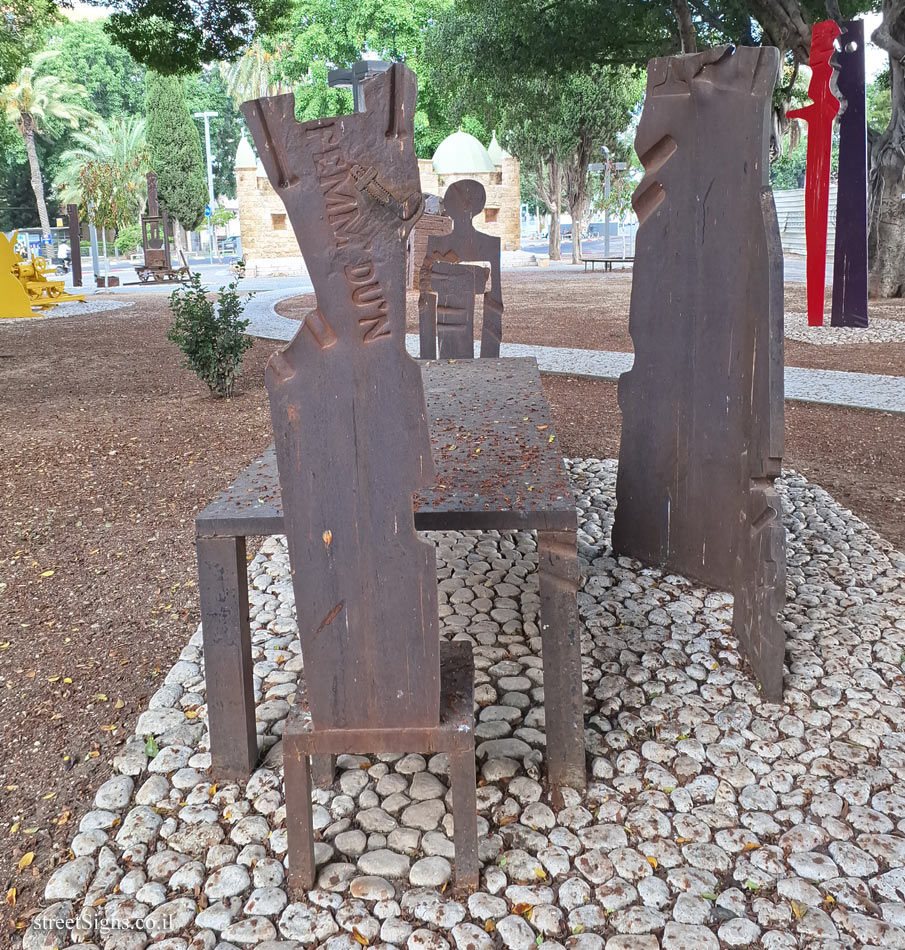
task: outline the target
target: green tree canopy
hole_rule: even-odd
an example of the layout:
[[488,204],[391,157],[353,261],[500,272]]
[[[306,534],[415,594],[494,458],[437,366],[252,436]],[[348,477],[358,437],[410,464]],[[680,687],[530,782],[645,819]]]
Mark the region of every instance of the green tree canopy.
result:
[[137,62],[163,75],[183,75],[198,71],[203,65],[218,61],[236,60],[249,46],[257,33],[267,33],[277,30],[290,7],[290,0],[145,0],[91,0],[95,5],[114,8],[105,27],[114,40],[132,55]]
[[188,106],[183,79],[148,71],[145,82],[146,92],[146,134],[151,166],[158,176],[158,190],[161,205],[187,230],[195,228],[201,221],[208,198],[206,179],[206,165],[199,130]]
[[144,71],[124,49],[114,43],[106,33],[102,22],[81,20],[73,21],[65,20],[54,26],[47,36],[47,48],[59,50],[54,70],[61,76],[73,82],[79,82],[87,91],[91,109],[104,119],[139,115],[143,110]]

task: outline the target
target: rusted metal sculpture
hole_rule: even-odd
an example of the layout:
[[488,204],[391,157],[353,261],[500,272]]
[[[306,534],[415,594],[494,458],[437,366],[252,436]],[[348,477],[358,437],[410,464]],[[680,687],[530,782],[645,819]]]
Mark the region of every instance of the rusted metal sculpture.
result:
[[81,239],[78,204],[69,204],[67,207],[68,225],[72,267],[72,282],[74,287],[81,287],[83,282],[82,272]]
[[151,280],[156,282],[182,280],[189,276],[189,268],[185,263],[179,268],[173,268],[169,241],[170,229],[169,217],[166,211],[160,212],[157,188],[158,176],[153,171],[147,173],[148,206],[148,214],[141,217],[142,241],[144,260],[143,266],[134,268],[142,284]]
[[306,678],[310,723],[295,706],[284,734],[291,883],[307,890],[314,882],[309,756],[348,751],[443,750],[450,752],[459,886],[472,888],[477,884],[475,776],[472,704],[473,659],[467,646],[451,644],[442,687],[435,550],[414,531],[413,492],[432,486],[434,472],[420,371],[405,349],[405,243],[423,204],[412,138],[416,90],[414,73],[398,63],[363,86],[366,107],[359,114],[297,123],[292,94],[248,102],[241,106],[268,177],[281,196],[305,258],[318,301],[290,344],[271,358],[266,373]]
[[[419,315],[420,355],[422,359],[436,359],[438,338],[440,358],[473,358],[475,295],[483,294],[483,307],[480,356],[499,357],[503,314],[500,259],[501,239],[476,230],[472,219],[484,208],[486,193],[482,183],[467,179],[455,182],[448,188],[443,199],[444,211],[453,221],[453,231],[448,234],[430,235],[419,279]],[[465,262],[487,262],[489,267],[467,266]],[[489,276],[490,288],[484,291]]]
[[692,55],[655,59],[649,64],[647,94],[635,145],[646,173],[632,200],[639,219],[630,321],[635,357],[633,368],[619,379],[619,400],[623,418],[612,542],[614,550],[735,593],[734,629],[769,699],[781,697],[784,636],[779,617],[785,594],[784,529],[774,479],[779,476],[783,445],[782,254],[772,194],[768,184],[767,119],[780,59],[773,48],[723,47]]
[[822,326],[824,321],[830,173],[833,123],[839,111],[839,103],[831,89],[833,67],[830,62],[840,29],[834,20],[818,22],[813,28],[809,64],[812,74],[808,89],[808,95],[812,101],[810,105],[787,113],[788,118],[802,118],[808,125],[805,201],[807,296],[808,322],[810,326]]
[[839,124],[839,154],[831,324],[835,326],[868,327],[868,237],[867,144],[864,27],[862,20],[842,22],[842,33],[837,42],[839,48],[832,60],[837,67],[836,89],[842,108]]
[[363,84],[375,76],[387,71],[392,66],[390,62],[378,60],[361,60],[352,64],[351,68],[336,68],[328,71],[328,87],[334,87],[351,88],[353,97],[353,109],[356,114],[364,110],[364,98],[362,94]]

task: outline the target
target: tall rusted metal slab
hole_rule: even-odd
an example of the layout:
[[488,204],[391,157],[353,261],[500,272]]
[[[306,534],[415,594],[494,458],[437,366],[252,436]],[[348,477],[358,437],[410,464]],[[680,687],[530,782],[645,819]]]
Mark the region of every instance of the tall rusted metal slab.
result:
[[[422,359],[436,359],[439,340],[440,358],[469,358],[473,356],[474,297],[483,291],[483,303],[480,357],[495,358],[499,356],[502,334],[501,239],[476,230],[472,219],[485,207],[486,191],[480,182],[467,179],[452,183],[443,197],[444,210],[454,223],[451,233],[432,234],[428,239],[426,254],[420,267],[419,288],[419,320],[420,354]],[[467,262],[486,262],[489,266],[490,288],[484,291],[488,275],[479,268],[462,266]]]
[[73,276],[72,281],[74,288],[83,286],[81,251],[81,241],[78,204],[67,204],[67,210],[69,237],[71,256],[72,272]]
[[613,549],[735,594],[734,628],[769,698],[781,696],[784,637],[779,618],[785,595],[784,531],[774,480],[780,473],[783,444],[783,298],[781,245],[768,175],[768,118],[780,58],[775,48],[722,48],[691,55],[656,59],[649,64],[647,94],[635,146],[646,172],[632,200],[639,219],[630,321],[635,357],[633,368],[619,379],[619,401],[623,415]]
[[272,357],[266,372],[311,715],[314,729],[384,729],[438,725],[440,698],[439,623],[434,546],[419,539],[414,527],[413,492],[431,487],[434,475],[420,370],[405,350],[405,241],[422,207],[418,168],[412,143],[416,88],[414,74],[399,63],[361,86],[366,108],[357,114],[298,123],[292,94],[247,102],[242,109],[269,179],[286,206],[318,298],[290,345]]
[[842,107],[839,123],[839,154],[831,326],[868,327],[868,210],[866,101],[864,27],[861,20],[843,22],[837,50],[832,61],[837,66],[836,91]]

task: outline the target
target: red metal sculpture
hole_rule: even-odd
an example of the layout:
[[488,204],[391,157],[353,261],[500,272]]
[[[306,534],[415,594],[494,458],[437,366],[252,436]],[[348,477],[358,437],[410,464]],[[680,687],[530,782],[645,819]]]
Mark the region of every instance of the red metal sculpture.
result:
[[841,106],[829,87],[833,69],[830,60],[834,52],[834,44],[841,31],[837,23],[829,19],[813,26],[809,66],[813,70],[807,93],[812,101],[810,105],[787,113],[789,118],[800,118],[808,123],[808,131],[805,212],[807,259],[807,288],[808,322],[810,326],[823,326],[824,314],[831,152],[833,124]]

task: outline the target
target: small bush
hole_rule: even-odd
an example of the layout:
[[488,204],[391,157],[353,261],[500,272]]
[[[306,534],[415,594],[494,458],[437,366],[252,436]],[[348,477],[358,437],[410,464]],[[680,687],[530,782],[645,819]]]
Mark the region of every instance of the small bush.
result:
[[141,227],[135,223],[121,228],[115,241],[115,248],[120,255],[127,255],[141,247],[142,241]]
[[237,293],[238,284],[234,281],[219,290],[219,299],[215,302],[207,298],[199,273],[192,273],[186,287],[175,290],[169,298],[173,319],[166,337],[178,346],[184,357],[183,364],[206,383],[215,397],[228,397],[232,395],[244,354],[253,344],[253,339],[243,334],[250,321],[241,317],[245,305]]

